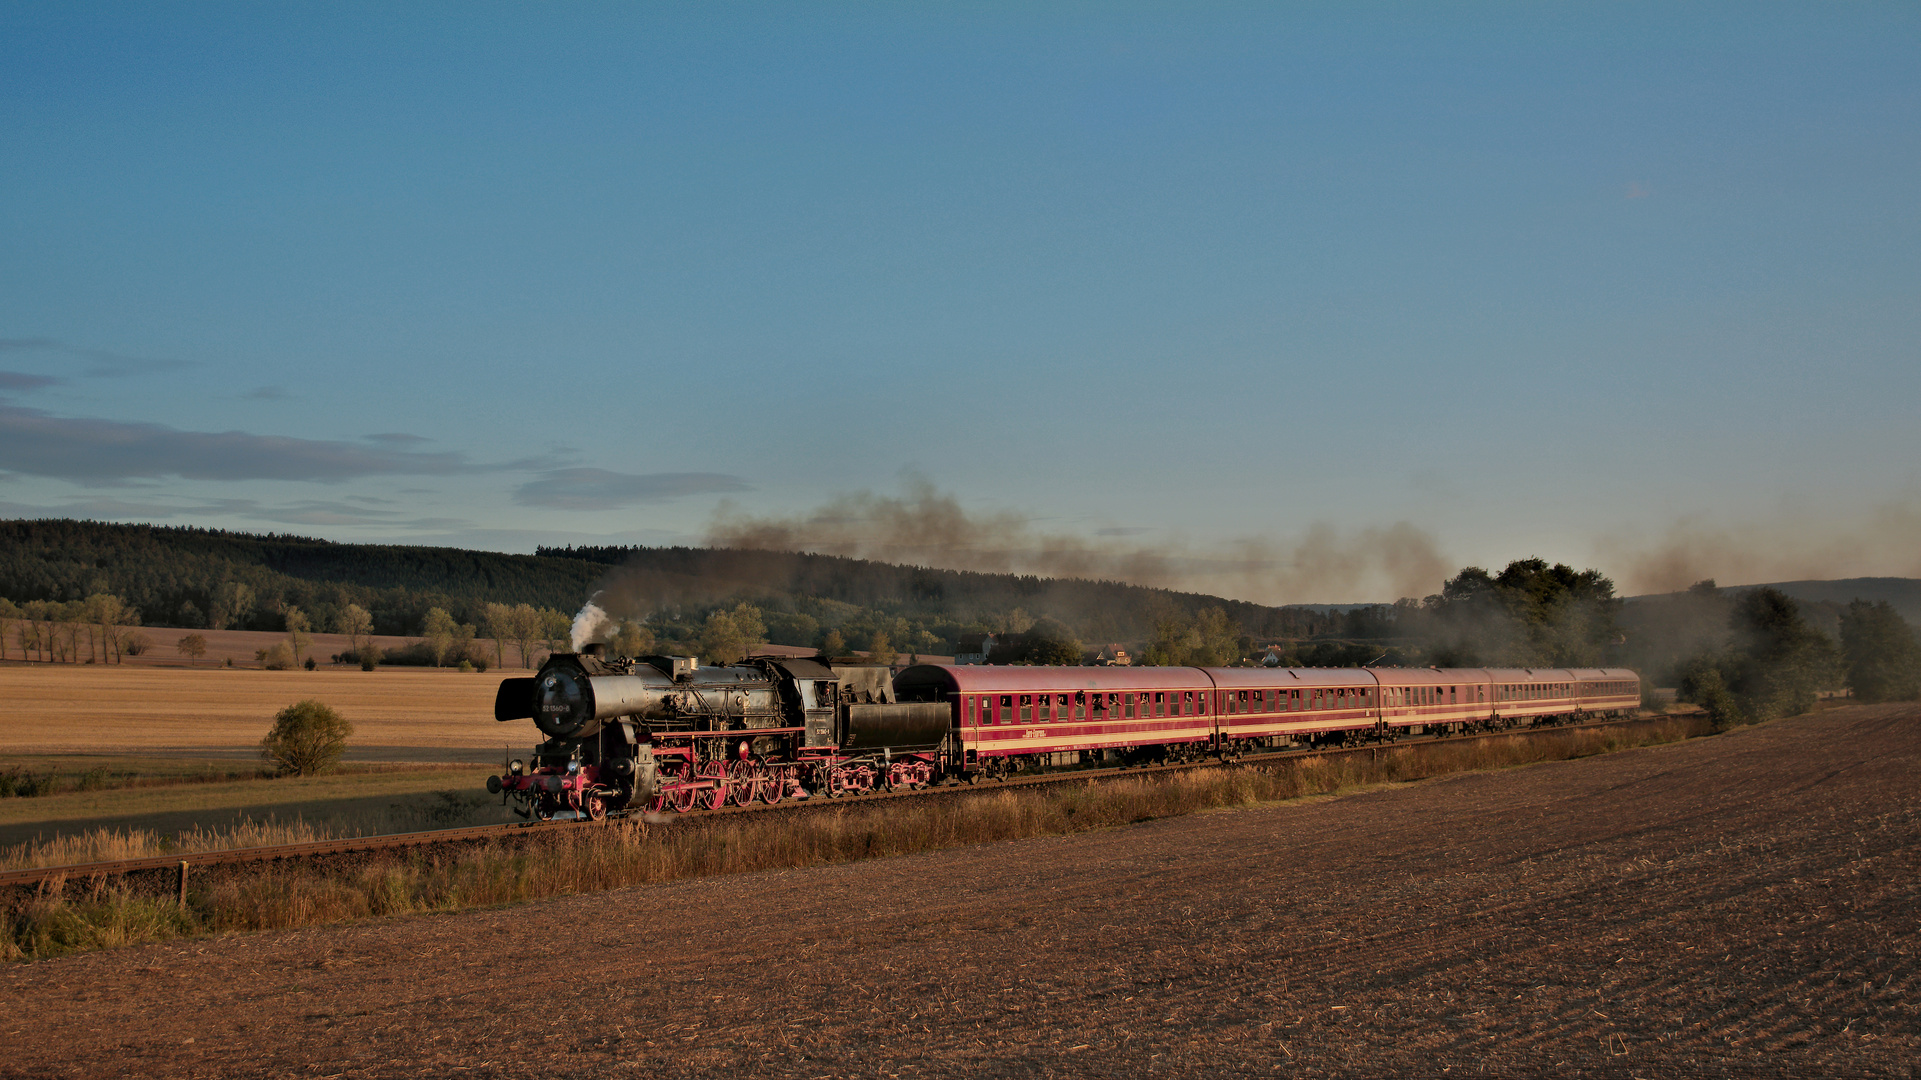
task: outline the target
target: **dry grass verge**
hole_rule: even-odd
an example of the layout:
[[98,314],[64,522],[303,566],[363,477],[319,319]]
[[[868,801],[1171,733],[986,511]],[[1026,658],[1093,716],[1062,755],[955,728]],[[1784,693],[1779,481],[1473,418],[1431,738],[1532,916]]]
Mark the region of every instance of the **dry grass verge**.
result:
[[511,904],[563,895],[698,877],[794,868],[1090,830],[1203,811],[1256,805],[1455,773],[1582,757],[1634,747],[1676,742],[1706,732],[1696,718],[1665,718],[1595,730],[1571,730],[1476,741],[1381,749],[1377,753],[1304,758],[1251,767],[1203,769],[1053,785],[960,792],[944,797],[806,807],[785,813],[679,818],[660,823],[632,821],[597,829],[536,830],[468,847],[376,856],[348,862],[234,867],[196,879],[184,910],[167,895],[148,894],[125,882],[67,883],[18,900],[9,912],[0,957],[16,960],[186,936],[307,926],[368,917]]

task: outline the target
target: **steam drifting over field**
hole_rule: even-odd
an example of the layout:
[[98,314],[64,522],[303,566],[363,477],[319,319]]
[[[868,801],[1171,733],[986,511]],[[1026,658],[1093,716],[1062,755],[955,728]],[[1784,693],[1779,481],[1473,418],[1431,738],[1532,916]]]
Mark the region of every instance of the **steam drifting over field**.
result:
[[1452,568],[1430,534],[1406,521],[1343,532],[1327,523],[1314,523],[1295,541],[1249,537],[1217,549],[1195,548],[1179,543],[1151,545],[1036,528],[1028,517],[1008,512],[971,513],[925,478],[910,477],[899,497],[865,491],[842,495],[813,510],[797,515],[756,517],[724,502],[711,524],[705,542],[714,547],[808,552],[957,570],[1120,581],[1143,586],[1214,593],[1267,603],[1349,602],[1425,595],[1437,590]]

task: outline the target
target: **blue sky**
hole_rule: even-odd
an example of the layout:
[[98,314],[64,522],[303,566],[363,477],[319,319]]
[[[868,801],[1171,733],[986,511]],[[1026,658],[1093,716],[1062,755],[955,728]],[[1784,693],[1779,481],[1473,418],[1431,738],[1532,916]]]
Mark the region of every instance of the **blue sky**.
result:
[[815,548],[967,566],[1118,573],[1265,600],[1352,601],[1432,591],[1446,570],[1533,554],[1605,569],[1630,589],[1801,576],[1921,575],[1921,124],[1921,11],[1910,5],[470,5],[11,3],[0,8],[0,515],[95,517],[518,550],[562,542],[688,543],[765,528]]

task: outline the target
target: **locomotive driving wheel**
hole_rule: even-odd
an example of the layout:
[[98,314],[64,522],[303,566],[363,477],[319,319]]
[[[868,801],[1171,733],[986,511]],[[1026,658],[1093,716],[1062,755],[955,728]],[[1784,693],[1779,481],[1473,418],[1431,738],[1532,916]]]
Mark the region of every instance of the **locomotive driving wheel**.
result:
[[697,804],[702,808],[712,810],[720,809],[728,804],[731,787],[728,777],[726,762],[709,762],[697,771],[698,778],[710,782],[713,786],[698,791]]
[[599,796],[588,796],[585,801],[584,808],[585,816],[590,820],[598,822],[606,819],[608,812],[607,800]]
[[678,813],[686,813],[694,810],[698,793],[692,786],[683,785],[674,789],[667,797],[674,810]]
[[763,782],[758,794],[760,801],[769,806],[780,803],[785,796],[788,782],[788,778],[780,768],[763,766]]
[[759,796],[762,783],[762,773],[758,766],[750,760],[741,759],[730,762],[727,768],[728,776],[729,804],[740,806],[751,805]]

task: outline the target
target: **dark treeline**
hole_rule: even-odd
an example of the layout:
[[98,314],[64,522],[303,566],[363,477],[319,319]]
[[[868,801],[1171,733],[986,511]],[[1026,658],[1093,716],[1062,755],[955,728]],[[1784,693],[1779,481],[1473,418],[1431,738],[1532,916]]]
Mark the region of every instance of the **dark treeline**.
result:
[[1821,690],[1844,687],[1861,700],[1873,702],[1921,698],[1921,648],[1913,629],[1887,601],[1854,600],[1844,607],[1831,602],[1804,604],[1771,587],[1721,590],[1709,579],[1680,594],[1637,601],[1651,647],[1671,664],[1662,672],[1674,678],[1682,700],[1701,704],[1722,727],[1807,712]]
[[300,608],[315,629],[333,629],[355,606],[370,615],[370,634],[421,635],[436,608],[485,630],[491,604],[573,612],[605,584],[610,611],[646,618],[662,641],[697,640],[710,616],[746,599],[763,607],[770,641],[815,646],[837,631],[845,648],[865,649],[875,634],[887,634],[905,652],[950,652],[959,633],[1027,628],[1036,617],[1051,616],[1088,641],[1138,641],[1153,635],[1157,622],[1220,607],[1246,632],[1272,637],[1339,636],[1347,627],[1340,613],[1269,606],[1115,583],[945,571],[809,554],[676,548],[543,548],[530,557],[450,548],[336,543],[310,537],[64,520],[0,520],[0,596],[18,602],[73,602],[102,593],[117,596],[148,626],[283,631],[287,608]]
[[[1219,665],[1271,661],[1300,666],[1405,665],[1635,668],[1650,685],[1674,686],[1733,717],[1757,719],[1804,707],[1817,690],[1844,685],[1873,701],[1921,694],[1921,651],[1909,626],[1888,603],[1798,603],[1771,589],[1721,590],[1708,581],[1680,594],[1623,601],[1606,575],[1537,559],[1516,560],[1498,572],[1467,567],[1428,597],[1352,608],[1276,607],[1120,583],[939,570],[812,554],[697,548],[541,548],[531,557],[432,547],[344,544],[304,537],[70,521],[0,521],[0,600],[39,605],[49,642],[54,618],[133,626],[273,630],[353,628],[351,633],[421,636],[438,662],[468,652],[474,634],[491,638],[494,663],[530,663],[540,646],[565,647],[567,616],[596,594],[613,621],[599,634],[632,646],[731,655],[758,640],[840,653],[950,654],[964,635],[999,634],[998,663],[1068,663],[1108,644],[1123,645],[1143,663]],[[106,602],[124,604],[124,618],[52,614]]]
[[772,643],[869,651],[877,637],[901,653],[952,653],[961,636],[980,633],[1027,634],[1040,622],[1048,656],[1066,656],[1065,643],[1140,643],[1154,638],[1163,626],[1194,623],[1214,611],[1235,628],[1229,639],[1249,648],[1255,639],[1308,639],[1347,636],[1351,621],[1346,613],[1301,607],[1277,607],[1115,582],[969,572],[889,564],[820,554],[702,548],[539,548],[539,556],[597,564],[607,571],[599,603],[618,620],[644,618],[658,641],[698,639],[708,615],[742,600],[754,604]]
[[283,630],[285,608],[295,606],[307,612],[316,628],[331,629],[350,604],[371,612],[373,634],[419,634],[430,610],[441,607],[466,624],[483,622],[488,603],[529,604],[535,607],[575,611],[601,574],[578,561],[429,547],[345,544],[297,536],[248,534],[207,529],[52,520],[0,522],[0,595],[15,601],[72,601],[96,594],[113,594],[138,610],[145,625],[193,628]]

